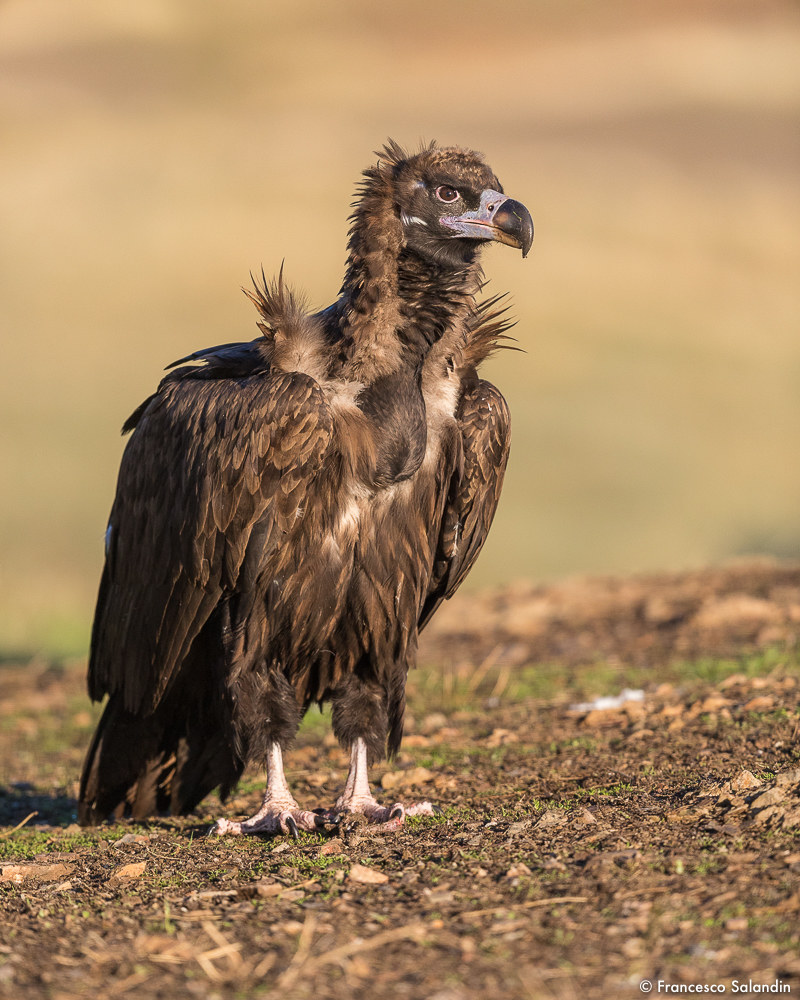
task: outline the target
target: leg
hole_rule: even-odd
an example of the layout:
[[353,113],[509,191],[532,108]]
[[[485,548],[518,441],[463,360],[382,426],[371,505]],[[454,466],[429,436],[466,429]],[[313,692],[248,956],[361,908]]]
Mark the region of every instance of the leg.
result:
[[324,825],[324,819],[317,814],[300,809],[289,789],[284,772],[281,747],[278,743],[271,743],[267,756],[267,785],[261,808],[250,818],[242,822],[234,822],[223,818],[219,819],[209,832],[213,835],[234,834],[232,835],[291,833],[296,839],[299,830],[313,831]]
[[363,814],[370,822],[378,824],[381,830],[388,831],[400,829],[404,824],[406,815],[433,815],[436,809],[430,802],[416,803],[406,807],[401,803],[396,803],[391,806],[382,806],[374,799],[369,786],[368,775],[367,747],[364,740],[358,736],[352,745],[350,757],[350,766],[344,791],[335,804],[333,815],[350,814]]

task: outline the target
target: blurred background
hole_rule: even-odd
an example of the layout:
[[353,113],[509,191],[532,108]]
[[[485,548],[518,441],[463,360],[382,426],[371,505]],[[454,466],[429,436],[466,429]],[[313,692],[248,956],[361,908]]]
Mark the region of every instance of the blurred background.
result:
[[262,264],[269,275],[285,259],[287,276],[319,308],[334,299],[342,276],[349,204],[359,174],[388,135],[409,146],[430,138],[483,150],[508,192],[531,208],[537,234],[530,258],[493,246],[484,256],[492,291],[511,290],[523,355],[506,353],[488,369],[511,403],[515,433],[509,476],[492,536],[468,584],[472,589],[522,577],[540,580],[576,573],[688,568],[751,552],[800,557],[800,10],[794,0],[740,0],[459,2],[378,4],[371,0],[196,3],[191,0],[3,0],[0,14],[0,655],[84,653],[102,559],[102,539],[122,448],[120,424],[157,382],[163,366],[197,348],[256,335],[254,310],[238,290]]

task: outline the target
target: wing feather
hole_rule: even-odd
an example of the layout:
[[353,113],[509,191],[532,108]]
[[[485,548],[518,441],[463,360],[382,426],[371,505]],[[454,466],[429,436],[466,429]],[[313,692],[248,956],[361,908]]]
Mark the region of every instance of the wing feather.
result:
[[252,584],[295,520],[297,507],[309,489],[325,457],[332,434],[332,416],[319,384],[305,374],[274,373],[245,379],[182,379],[164,382],[141,415],[122,460],[115,499],[110,518],[111,544],[101,583],[91,643],[89,679],[91,697],[121,690],[127,711],[152,710],[168,688],[173,675],[224,594]]
[[424,627],[443,600],[450,598],[464,580],[484,544],[498,504],[510,448],[510,415],[506,401],[499,391],[488,381],[478,380],[463,394],[456,415],[462,441],[463,463],[453,474],[441,522],[441,527],[430,585],[419,619],[419,629]]

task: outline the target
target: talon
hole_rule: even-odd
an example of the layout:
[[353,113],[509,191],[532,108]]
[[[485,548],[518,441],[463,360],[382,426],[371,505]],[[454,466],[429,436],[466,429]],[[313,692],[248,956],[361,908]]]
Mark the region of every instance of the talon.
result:
[[444,809],[440,806],[436,804],[432,804],[433,815],[441,815],[444,813]]
[[405,809],[402,804],[396,803],[392,808],[389,815],[389,820],[398,819],[403,819],[405,815]]
[[286,825],[294,840],[299,842],[299,831],[298,826],[294,818],[290,813],[283,818]]

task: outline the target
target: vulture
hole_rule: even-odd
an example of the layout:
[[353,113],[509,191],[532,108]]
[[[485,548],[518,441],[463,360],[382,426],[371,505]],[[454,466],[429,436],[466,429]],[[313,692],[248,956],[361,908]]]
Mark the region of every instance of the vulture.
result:
[[[481,250],[492,240],[529,253],[534,229],[528,209],[508,196],[480,153],[431,143],[410,155],[391,139],[363,174],[351,215],[345,275],[337,301],[312,313],[282,280],[255,280],[247,294],[260,314],[258,338],[200,350],[170,365],[157,390],[134,411],[122,428],[128,434],[105,538],[105,557],[91,637],[87,686],[92,700],[108,699],[84,761],[78,819],[89,826],[113,818],[188,813],[216,788],[223,803],[249,763],[266,768],[266,789],[260,809],[244,822],[220,818],[211,831],[220,834],[289,834],[317,829],[355,812],[385,830],[401,828],[406,815],[432,813],[430,802],[380,805],[369,788],[368,766],[401,745],[406,674],[415,661],[419,632],[461,584],[482,548],[495,513],[509,452],[510,416],[504,396],[477,372],[511,327],[499,296],[482,299]],[[333,732],[350,756],[345,788],[331,809],[301,809],[289,789],[282,759],[311,703],[330,703]]]

